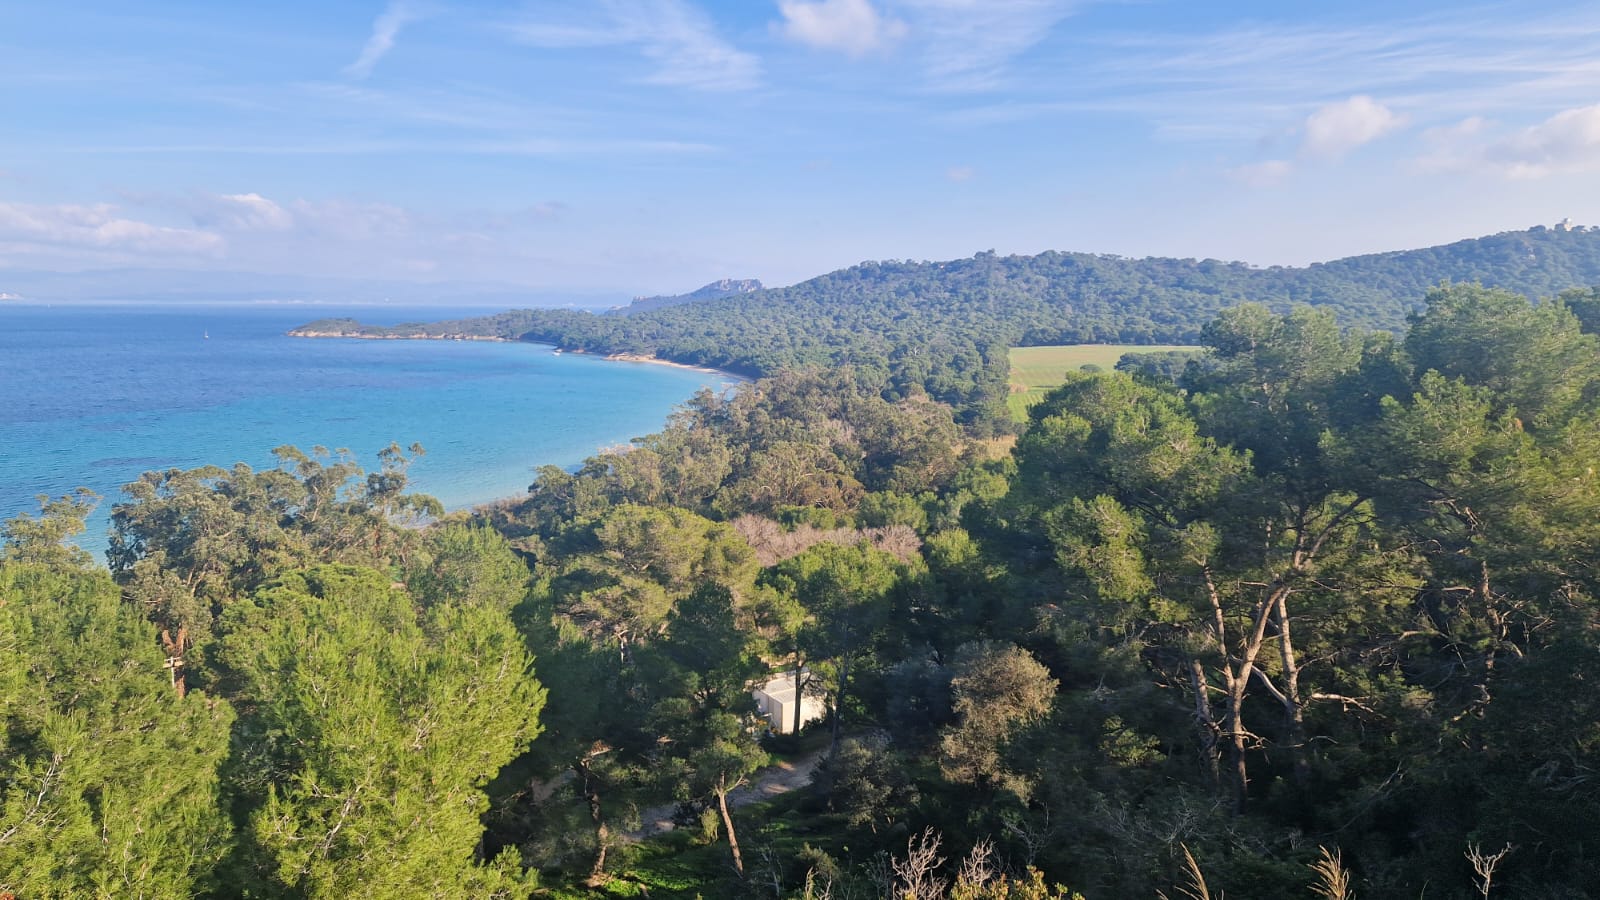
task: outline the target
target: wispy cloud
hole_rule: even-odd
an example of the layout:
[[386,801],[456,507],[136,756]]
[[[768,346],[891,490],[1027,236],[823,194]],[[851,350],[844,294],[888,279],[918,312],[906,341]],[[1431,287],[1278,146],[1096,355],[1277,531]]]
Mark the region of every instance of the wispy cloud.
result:
[[971,180],[976,174],[976,170],[970,166],[955,166],[946,170],[945,175],[946,179],[953,182],[965,182]]
[[1009,63],[1044,40],[1061,21],[1086,4],[1083,0],[894,0],[893,8],[907,19],[912,37],[923,46],[923,66],[935,87],[960,91],[979,91],[999,87],[1004,81]]
[[344,69],[344,73],[355,78],[365,78],[369,76],[377,63],[393,49],[398,34],[405,26],[426,17],[426,9],[408,0],[391,0],[386,9],[375,19],[371,33],[358,58]]
[[[207,234],[225,235],[240,248],[258,248],[270,242],[280,246],[312,241],[333,244],[402,245],[409,241],[430,241],[495,243],[493,235],[538,227],[565,216],[571,208],[561,201],[539,201],[508,210],[467,209],[444,215],[431,215],[388,203],[335,197],[275,200],[256,192],[221,194],[195,192],[181,194],[123,191],[119,194],[128,206],[186,216]],[[8,235],[0,229],[0,240]]]
[[531,102],[512,92],[484,86],[450,85],[412,86],[391,90],[339,82],[304,82],[292,86],[301,96],[294,98],[302,110],[337,121],[368,120],[378,123],[404,123],[501,133],[525,130],[530,122],[538,122],[541,128],[572,127],[586,121],[585,112],[548,103]]
[[701,155],[720,152],[720,148],[710,144],[669,140],[577,139],[532,137],[497,140],[338,140],[289,143],[237,143],[144,144],[61,147],[57,152],[79,154],[120,154],[334,156],[405,154],[445,154],[546,157],[640,154],[650,156],[669,154]]
[[1336,159],[1401,127],[1406,123],[1406,118],[1368,95],[1356,95],[1348,99],[1324,105],[1308,116],[1305,122],[1301,152],[1310,158]]
[[652,72],[643,79],[646,83],[708,91],[735,91],[757,87],[761,82],[761,65],[758,57],[734,47],[718,34],[714,23],[703,11],[684,0],[601,0],[592,7],[586,6],[563,21],[529,19],[504,26],[512,39],[529,46],[551,49],[595,48],[612,46],[631,47],[655,65]]
[[907,34],[906,22],[882,14],[867,0],[779,0],[778,6],[783,19],[780,31],[791,40],[816,48],[841,51],[852,56],[859,56],[889,47]]
[[1384,104],[1426,127],[1471,116],[1525,115],[1530,111],[1552,112],[1593,102],[1600,87],[1600,59],[1593,50],[1600,39],[1600,11],[1508,15],[1505,8],[1464,9],[1447,19],[1403,18],[1360,26],[1320,23],[1234,25],[1209,32],[1074,33],[1061,30],[1062,52],[1030,57],[1011,82],[1015,90],[1005,103],[976,105],[952,114],[957,122],[976,124],[1085,112],[1122,113],[1147,120],[1159,135],[1178,140],[1256,141],[1261,135],[1304,125],[1306,117],[1327,104],[1359,95],[1383,98]]
[[166,255],[218,255],[226,246],[220,236],[204,231],[163,226],[120,216],[116,207],[110,204],[33,204],[0,202],[0,241],[37,246]]

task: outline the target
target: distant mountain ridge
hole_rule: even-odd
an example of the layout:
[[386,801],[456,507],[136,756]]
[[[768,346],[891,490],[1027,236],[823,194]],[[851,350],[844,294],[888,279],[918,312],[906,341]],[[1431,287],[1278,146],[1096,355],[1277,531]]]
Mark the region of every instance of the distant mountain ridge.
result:
[[[1397,330],[1430,288],[1443,281],[1480,282],[1536,297],[1600,283],[1600,229],[1551,229],[1540,227],[1416,250],[1372,254],[1301,267],[1256,268],[1240,262],[1047,252],[1032,256],[999,256],[991,251],[948,262],[885,261],[864,263],[785,288],[770,288],[620,316],[600,316],[568,310],[516,310],[489,317],[429,325],[409,323],[388,329],[338,322],[340,333],[368,336],[419,335],[496,337],[549,343],[566,349],[643,355],[748,374],[764,374],[795,366],[849,366],[882,373],[891,394],[924,393],[962,408],[969,422],[996,415],[1006,390],[1007,347],[1081,343],[1193,343],[1204,325],[1226,307],[1257,301],[1280,311],[1301,303],[1331,310],[1343,325]],[[326,323],[314,323],[298,330],[327,332]]]
[[605,315],[631,315],[671,307],[707,301],[761,290],[765,287],[758,279],[737,279],[723,278],[688,293],[676,295],[660,295],[645,297],[635,297],[629,305],[606,310]]

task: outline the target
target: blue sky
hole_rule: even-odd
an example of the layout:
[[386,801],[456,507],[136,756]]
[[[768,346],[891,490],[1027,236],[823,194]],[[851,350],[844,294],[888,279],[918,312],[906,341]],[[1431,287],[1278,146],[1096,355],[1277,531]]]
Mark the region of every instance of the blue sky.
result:
[[1592,3],[1228,3],[1041,0],[546,0],[524,4],[415,1],[287,3],[0,4],[0,292],[6,269],[67,270],[121,266],[413,280],[497,281],[561,292],[674,293],[726,275],[784,284],[870,258],[934,259],[1052,249],[1295,263],[1379,250],[1421,246],[1562,219],[1600,224],[1600,8]]

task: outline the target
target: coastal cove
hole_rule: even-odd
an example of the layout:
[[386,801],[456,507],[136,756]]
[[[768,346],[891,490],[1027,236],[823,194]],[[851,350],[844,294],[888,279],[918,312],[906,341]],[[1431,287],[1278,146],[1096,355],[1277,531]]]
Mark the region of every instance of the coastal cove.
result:
[[[0,439],[0,519],[36,509],[35,495],[59,496],[83,485],[103,497],[82,543],[95,552],[104,547],[110,507],[120,499],[120,487],[147,470],[208,465],[271,466],[274,446],[346,448],[363,467],[376,469],[376,452],[391,443],[421,443],[428,452],[410,470],[416,490],[435,495],[449,508],[461,508],[523,493],[538,465],[572,466],[598,450],[659,429],[672,409],[699,390],[735,383],[737,376],[636,360],[615,361],[524,342],[294,340],[285,333],[324,308],[289,305],[239,307],[61,306],[6,305],[0,320]],[[360,314],[397,320],[440,316],[445,310],[365,307]]]
[[[593,355],[583,349],[562,349],[548,344],[497,335],[431,331],[424,329],[400,331],[396,329],[373,331],[354,326],[340,330],[320,330],[312,325],[292,328],[286,333],[288,337],[308,339],[399,341],[430,341],[508,343],[531,343],[552,351],[556,355],[567,353],[583,356]],[[678,362],[644,353],[617,352],[604,354],[601,358],[610,361],[657,365],[720,376],[731,383],[746,380],[744,376],[709,367]]]

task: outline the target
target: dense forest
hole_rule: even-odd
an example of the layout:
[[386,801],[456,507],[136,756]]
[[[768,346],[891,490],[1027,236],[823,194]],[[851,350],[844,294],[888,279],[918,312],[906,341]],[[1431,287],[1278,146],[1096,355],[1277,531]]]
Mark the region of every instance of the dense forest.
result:
[[[1600,290],[1570,291],[1544,302],[1472,284],[1426,291],[1400,333],[1343,324],[1330,309],[1242,304],[1215,312],[1196,334],[1208,351],[1181,367],[1150,359],[1073,378],[1037,405],[1015,443],[961,425],[957,410],[876,366],[791,367],[723,394],[701,392],[656,433],[571,470],[542,468],[524,500],[453,516],[407,489],[406,465],[422,448],[390,447],[372,473],[336,453],[279,448],[277,467],[152,471],[115,499],[106,568],[70,544],[95,497],[49,498],[0,534],[0,893],[32,897],[766,897],[770,898],[1589,897],[1600,889],[1597,773],[1600,755]],[[779,674],[826,710],[798,735],[769,734],[749,689]],[[809,786],[770,798],[739,792],[783,765],[816,767]]]
[[1280,313],[1299,303],[1331,310],[1345,326],[1397,330],[1425,292],[1443,281],[1479,283],[1537,297],[1600,283],[1600,230],[1559,231],[1536,227],[1427,249],[1361,256],[1305,267],[1255,268],[1239,262],[1158,258],[1136,259],[1075,253],[999,257],[991,252],[949,262],[869,262],[788,287],[737,293],[717,299],[623,316],[598,316],[574,310],[518,310],[484,318],[378,328],[347,320],[322,320],[296,330],[328,334],[489,336],[549,343],[573,351],[645,354],[757,376],[799,366],[848,366],[881,372],[889,400],[921,392],[955,407],[961,424],[1002,432],[1010,427],[1005,405],[1008,347],[1080,343],[1195,343],[1202,327],[1225,307],[1257,301]]

